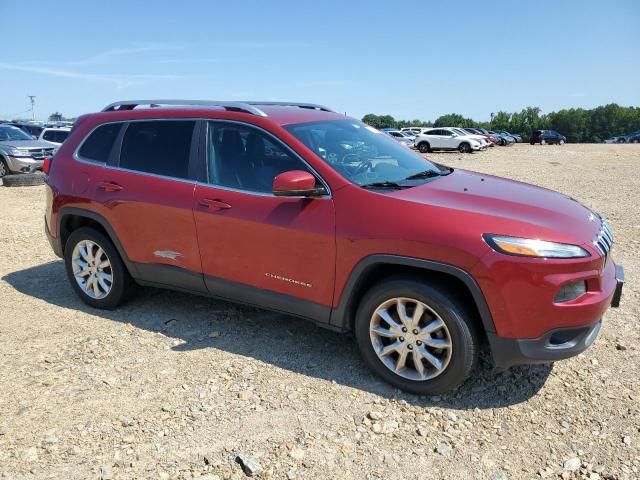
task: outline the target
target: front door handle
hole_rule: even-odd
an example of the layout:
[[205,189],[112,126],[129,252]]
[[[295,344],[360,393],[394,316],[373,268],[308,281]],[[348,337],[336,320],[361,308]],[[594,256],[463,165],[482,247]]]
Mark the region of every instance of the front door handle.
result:
[[101,182],[98,186],[98,188],[106,192],[117,192],[123,190],[122,186],[114,182]]
[[205,208],[222,209],[227,209],[231,208],[231,205],[221,200],[217,199],[210,199],[206,198],[199,201],[199,205]]

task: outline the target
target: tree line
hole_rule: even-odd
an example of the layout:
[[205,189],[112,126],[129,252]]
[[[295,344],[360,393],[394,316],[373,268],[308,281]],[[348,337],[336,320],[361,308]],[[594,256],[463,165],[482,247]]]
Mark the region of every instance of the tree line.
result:
[[503,111],[491,114],[491,120],[487,122],[478,121],[453,113],[440,116],[435,121],[411,120],[396,120],[392,115],[382,115],[368,114],[363,117],[362,121],[376,128],[401,128],[415,126],[437,127],[442,126],[469,127],[478,127],[490,130],[502,130],[519,134],[527,139],[533,131],[541,129],[550,129],[555,130],[566,136],[569,143],[594,142],[598,143],[610,137],[640,131],[640,107],[623,107],[616,104],[610,104],[590,109],[574,108],[543,114],[539,107],[527,107],[518,112],[511,113]]

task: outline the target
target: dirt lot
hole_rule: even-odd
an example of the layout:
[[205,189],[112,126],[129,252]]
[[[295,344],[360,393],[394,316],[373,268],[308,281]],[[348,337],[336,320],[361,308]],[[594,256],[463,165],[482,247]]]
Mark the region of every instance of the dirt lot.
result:
[[62,262],[52,254],[43,233],[44,187],[0,188],[0,478],[121,479],[145,478],[182,479],[203,476],[208,480],[246,478],[235,458],[239,453],[253,458],[264,469],[258,478],[339,479],[428,479],[639,478],[640,460],[640,328],[640,145],[535,146],[519,145],[471,155],[432,154],[441,163],[524,180],[568,193],[608,217],[616,236],[615,259],[626,267],[627,281],[622,308],[609,312],[597,343],[582,356],[550,366],[522,367],[503,372],[495,371],[485,359],[473,378],[452,395],[427,398],[403,394],[372,377],[359,358],[353,341],[299,320],[213,300],[166,291],[145,290],[131,303],[115,312],[92,311],[76,298],[66,280]]

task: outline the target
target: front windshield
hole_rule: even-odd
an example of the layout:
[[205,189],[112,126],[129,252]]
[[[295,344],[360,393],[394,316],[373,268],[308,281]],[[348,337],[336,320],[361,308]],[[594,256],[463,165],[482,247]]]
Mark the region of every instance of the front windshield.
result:
[[454,128],[453,131],[460,135],[467,136],[465,135],[469,135],[469,133],[465,131],[460,129]]
[[5,126],[0,126],[0,141],[26,140],[33,140],[30,136],[20,129],[16,127],[4,125]]
[[401,182],[414,175],[425,172],[431,172],[436,176],[442,172],[437,166],[376,129],[356,120],[334,120],[288,125],[286,129],[324,161],[350,181],[362,186],[377,183],[391,182],[396,183]]

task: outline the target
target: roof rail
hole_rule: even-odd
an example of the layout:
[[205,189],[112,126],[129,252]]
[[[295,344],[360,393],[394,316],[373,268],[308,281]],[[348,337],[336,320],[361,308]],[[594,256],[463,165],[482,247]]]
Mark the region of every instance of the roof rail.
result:
[[158,107],[166,105],[183,106],[192,106],[221,107],[229,111],[233,111],[242,112],[264,117],[268,116],[265,112],[257,107],[262,106],[289,106],[310,109],[332,112],[334,111],[324,106],[308,103],[286,102],[254,101],[218,101],[196,100],[126,100],[112,103],[103,109],[103,112],[127,110],[132,110],[138,106],[143,105],[151,107]]
[[151,107],[158,107],[167,105],[182,106],[192,106],[221,107],[231,111],[235,111],[249,113],[254,115],[266,117],[266,113],[256,107],[244,102],[228,101],[211,101],[189,100],[130,100],[115,102],[109,105],[102,110],[103,112],[127,110],[132,110],[138,106],[143,105]]
[[261,106],[290,106],[302,108],[319,110],[329,112],[335,112],[328,107],[321,105],[309,103],[289,102],[262,101],[247,101],[246,103],[250,105]]

